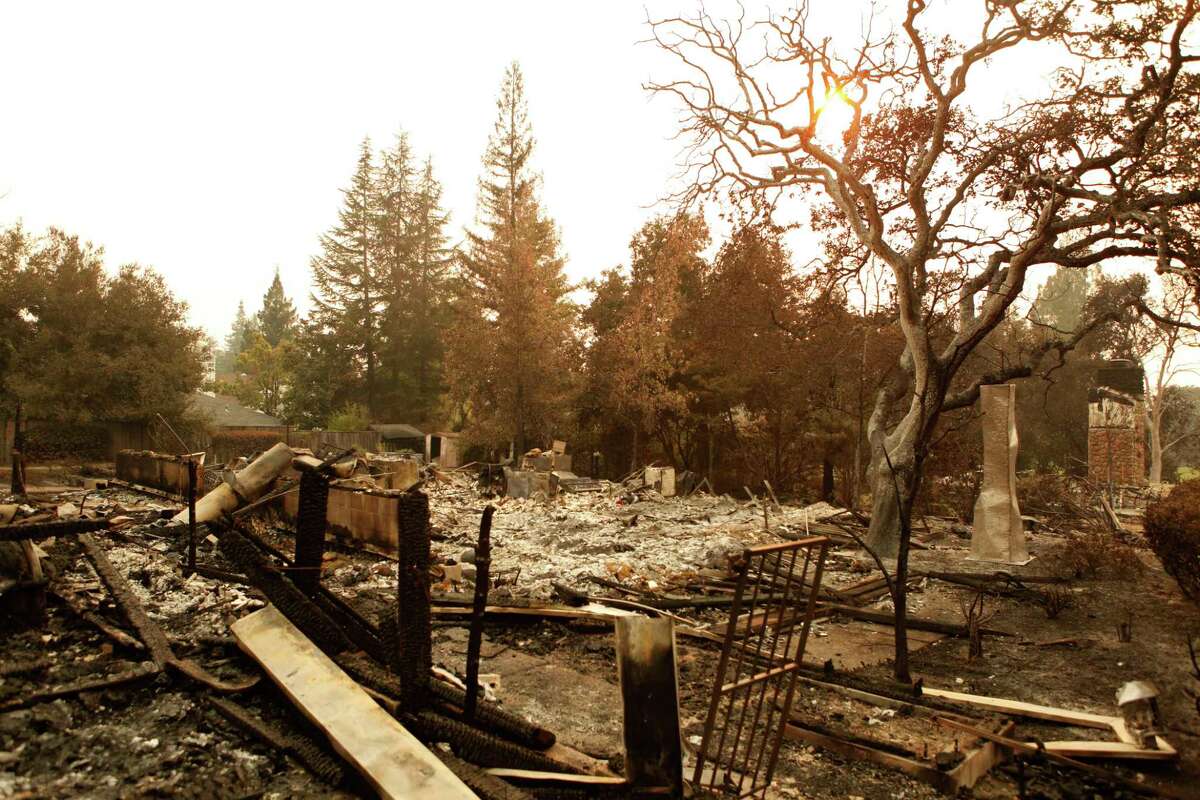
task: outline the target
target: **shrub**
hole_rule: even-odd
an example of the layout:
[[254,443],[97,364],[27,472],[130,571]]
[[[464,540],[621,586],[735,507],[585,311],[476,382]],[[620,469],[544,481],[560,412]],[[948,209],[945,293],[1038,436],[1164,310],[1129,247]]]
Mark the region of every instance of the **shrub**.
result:
[[370,423],[369,415],[365,406],[354,403],[346,403],[332,414],[328,422],[327,429],[331,431],[366,431]]
[[1139,577],[1144,570],[1144,565],[1138,556],[1137,550],[1108,531],[1092,531],[1081,533],[1069,533],[1056,545],[1047,552],[1044,558],[1048,570],[1053,574],[1070,578],[1094,578],[1103,577],[1128,581]]
[[1194,601],[1200,601],[1200,480],[1189,480],[1176,485],[1168,494],[1148,506],[1145,522],[1146,538],[1167,573],[1175,579],[1184,595]]
[[41,461],[73,458],[78,459],[105,460],[108,456],[109,436],[107,430],[101,426],[77,425],[59,425],[46,423],[33,426],[24,431],[26,461]]
[[277,430],[221,430],[212,435],[210,448],[215,461],[226,462],[239,457],[248,457],[252,454],[267,450],[284,439],[283,435]]

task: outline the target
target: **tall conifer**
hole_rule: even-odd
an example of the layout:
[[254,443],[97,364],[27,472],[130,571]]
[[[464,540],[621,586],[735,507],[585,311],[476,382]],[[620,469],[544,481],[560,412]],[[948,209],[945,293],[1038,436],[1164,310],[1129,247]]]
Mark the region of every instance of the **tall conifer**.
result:
[[377,408],[377,372],[380,320],[383,299],[380,295],[381,274],[378,263],[377,222],[378,196],[374,179],[370,139],[363,139],[357,166],[349,187],[343,190],[344,200],[337,225],[321,238],[322,253],[311,260],[314,286],[312,318],[324,334],[338,338],[342,346],[334,349],[351,355],[362,372],[368,410],[374,418]]
[[514,442],[519,452],[532,442],[548,440],[564,421],[570,376],[574,310],[567,297],[568,289],[555,223],[543,212],[538,197],[539,180],[529,160],[534,147],[520,67],[514,62],[506,71],[497,105],[497,120],[483,160],[484,172],[479,184],[476,231],[468,231],[467,251],[462,258],[457,302],[458,327],[447,343],[447,359],[455,394],[469,412],[469,430],[475,440],[494,443]]

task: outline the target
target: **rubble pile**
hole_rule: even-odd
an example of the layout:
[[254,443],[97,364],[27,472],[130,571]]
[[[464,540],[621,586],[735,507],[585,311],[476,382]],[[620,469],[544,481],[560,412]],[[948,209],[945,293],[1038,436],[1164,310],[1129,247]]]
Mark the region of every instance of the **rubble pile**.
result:
[[[821,767],[818,752],[846,753],[952,793],[983,778],[1012,734],[1012,712],[1099,726],[1087,745],[1041,733],[1050,756],[1069,759],[1090,748],[1109,758],[1172,761],[1179,757],[1159,726],[1135,740],[1107,705],[1100,714],[1005,701],[995,672],[969,681],[943,672],[924,698],[871,672],[890,656],[894,620],[888,578],[858,546],[862,520],[831,504],[781,504],[770,490],[743,500],[695,489],[676,495],[676,477],[656,468],[625,482],[548,483],[527,497],[499,496],[486,468],[445,471],[402,458],[275,451],[267,461],[251,459],[196,494],[217,495],[219,510],[191,529],[186,503],[133,485],[66,487],[0,502],[0,608],[25,629],[5,642],[0,670],[0,795],[42,792],[116,797],[157,792],[188,797],[198,779],[223,796],[243,796],[229,787],[248,786],[268,796],[328,796],[334,790],[387,795],[417,772],[379,768],[375,741],[336,721],[339,706],[383,709],[373,728],[439,781],[441,796],[526,797],[552,785],[560,792],[631,791],[648,779],[656,792],[679,793],[666,776],[689,773],[710,734],[714,687],[755,671],[725,673],[722,653],[761,640],[772,651],[796,629],[808,645],[771,658],[794,658],[798,700],[771,729],[799,743],[783,747],[774,796],[791,797],[797,776]],[[1040,616],[1049,596],[1071,610],[1081,589],[1047,569],[1074,534],[1062,515],[1036,519],[1032,565],[1004,568],[968,561],[970,529],[953,520],[925,517],[917,530],[908,587],[910,649],[935,654],[937,644],[980,639],[985,659],[1016,642],[1044,658],[1063,637],[1042,643],[991,613],[964,619],[968,598],[1016,605]],[[819,547],[823,572],[794,575],[800,594],[771,595],[780,585],[781,547]],[[627,621],[649,618],[667,623],[658,668],[637,661],[648,651]],[[663,747],[638,741],[630,726],[686,745],[674,767],[643,760]],[[393,528],[361,538],[353,526],[362,513],[394,515]],[[678,709],[637,698],[664,680],[677,683]],[[1088,525],[1131,525],[1134,518],[1125,509],[1091,516]],[[130,778],[105,777],[104,748],[116,752]],[[528,472],[552,475],[563,454],[550,450]],[[344,525],[323,522],[337,491]],[[291,682],[309,673],[325,688],[315,693]],[[488,551],[476,552],[483,517],[489,517]],[[79,741],[74,753],[57,742],[68,734]],[[759,570],[745,580],[747,553]],[[1101,769],[1100,782],[1124,780]]]

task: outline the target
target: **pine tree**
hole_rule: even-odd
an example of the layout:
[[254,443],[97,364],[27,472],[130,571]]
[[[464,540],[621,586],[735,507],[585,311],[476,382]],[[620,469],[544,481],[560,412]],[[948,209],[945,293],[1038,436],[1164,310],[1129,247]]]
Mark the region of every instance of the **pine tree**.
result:
[[445,334],[448,322],[447,290],[450,256],[445,229],[449,216],[441,207],[442,187],[433,174],[432,161],[427,157],[416,190],[413,215],[413,250],[414,266],[411,293],[412,323],[407,353],[415,390],[415,412],[418,419],[427,420],[439,404],[443,387],[442,381]]
[[227,373],[236,371],[238,357],[252,345],[258,332],[258,323],[255,317],[247,315],[243,301],[239,301],[235,319],[227,336],[226,334],[224,348],[218,352],[216,368],[218,373]]
[[411,275],[413,268],[413,234],[412,215],[415,193],[413,156],[407,133],[401,131],[391,149],[382,152],[375,180],[377,203],[375,214],[377,262],[381,281],[382,312],[381,317],[381,366],[387,380],[381,404],[386,410],[387,418],[409,421],[404,409],[405,400],[412,397],[413,388],[404,369],[411,326]]
[[334,337],[339,342],[326,350],[347,353],[355,363],[345,365],[362,369],[368,410],[374,418],[377,411],[377,374],[380,316],[383,299],[380,295],[380,271],[377,263],[378,247],[376,240],[378,199],[374,179],[370,141],[364,138],[356,168],[349,187],[343,190],[344,202],[339,214],[339,223],[321,238],[322,253],[311,260],[314,285],[312,319],[321,334]]
[[468,233],[468,249],[461,262],[457,307],[458,327],[447,343],[447,360],[456,398],[470,411],[469,434],[478,441],[500,443],[510,439],[520,452],[532,441],[552,437],[564,420],[571,379],[569,357],[574,345],[573,327],[574,309],[567,299],[568,288],[554,222],[543,213],[537,195],[539,180],[529,164],[534,145],[529,122],[521,71],[515,62],[506,72],[497,106],[497,121],[483,160],[485,172],[479,183],[477,231]]
[[273,347],[292,337],[297,321],[297,315],[292,302],[285,294],[277,266],[274,279],[263,297],[263,305],[257,316],[258,327],[268,343]]

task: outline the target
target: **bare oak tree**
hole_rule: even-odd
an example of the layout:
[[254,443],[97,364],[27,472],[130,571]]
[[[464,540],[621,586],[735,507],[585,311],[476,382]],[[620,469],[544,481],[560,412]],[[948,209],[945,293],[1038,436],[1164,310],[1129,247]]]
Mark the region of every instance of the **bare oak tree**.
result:
[[[806,192],[814,201],[814,227],[830,234],[826,269],[845,270],[876,261],[889,269],[905,348],[892,377],[877,395],[868,428],[874,479],[869,545],[876,553],[897,558],[894,586],[898,617],[903,620],[910,509],[920,488],[922,471],[942,413],[974,404],[981,385],[1031,375],[1037,363],[1016,364],[968,383],[956,379],[966,358],[1006,316],[1038,265],[1080,268],[1121,258],[1150,259],[1159,273],[1178,273],[1200,291],[1200,251],[1191,222],[1200,207],[1200,173],[1194,141],[1199,83],[1187,41],[1193,33],[1198,0],[987,0],[934,3],[886,3],[847,47],[811,29],[809,4],[752,23],[714,19],[708,13],[650,21],[654,42],[678,59],[680,75],[648,86],[683,106],[683,133],[691,138],[684,201],[722,190],[770,209]],[[1004,85],[1002,65],[1020,57],[1039,60],[1051,75],[1016,107],[992,110],[979,84]],[[1039,355],[1070,346],[1104,319],[1092,318]],[[898,626],[896,676],[907,680],[907,652],[902,626]],[[849,109],[844,131],[829,130],[834,107]],[[946,36],[946,24],[972,32],[963,36]]]

